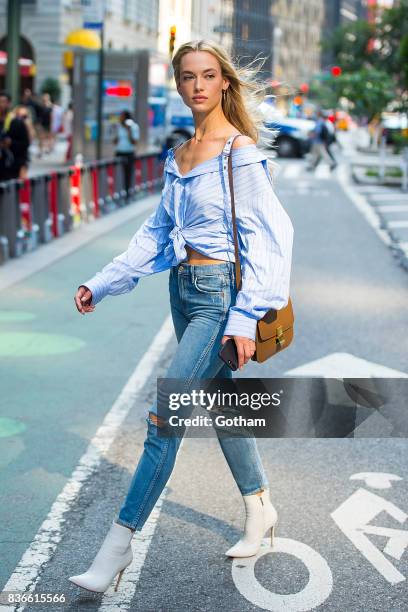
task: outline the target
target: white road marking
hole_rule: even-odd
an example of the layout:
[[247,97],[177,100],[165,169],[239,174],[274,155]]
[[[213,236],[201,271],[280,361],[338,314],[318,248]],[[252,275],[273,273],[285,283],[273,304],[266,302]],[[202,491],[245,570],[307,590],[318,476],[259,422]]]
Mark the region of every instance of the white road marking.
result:
[[[47,516],[40,527],[33,541],[22,557],[3,589],[7,591],[18,591],[33,592],[45,566],[51,559],[61,539],[65,515],[75,503],[83,485],[98,468],[102,459],[107,454],[112,443],[117,435],[124,420],[137,400],[138,393],[144,389],[146,382],[155,370],[174,332],[171,316],[168,316],[153,341],[148,350],[131,375],[114,404],[105,417],[66,485],[53,504]],[[137,580],[151,541],[160,508],[161,502],[156,513],[151,519],[145,535],[139,537],[135,557],[131,570],[137,582]],[[26,608],[25,604],[7,609],[20,611]],[[135,583],[133,589],[137,588]]]
[[388,246],[392,245],[392,241],[386,230],[380,228],[380,219],[373,209],[367,202],[364,196],[356,191],[351,185],[348,176],[348,169],[344,166],[340,166],[337,172],[337,176],[343,189],[356,207],[366,219],[371,226],[382,241],[382,242]]
[[387,222],[387,226],[391,228],[408,228],[408,220],[400,220],[398,221],[391,221]]
[[[264,610],[276,612],[296,612],[312,610],[320,605],[330,596],[333,586],[333,575],[327,562],[317,551],[303,543],[292,539],[274,537],[274,544],[273,549],[263,546],[257,555],[252,557],[234,559],[232,565],[232,577],[236,587],[243,597],[253,604]],[[307,585],[299,592],[286,594],[275,593],[264,587],[257,579],[255,575],[255,563],[266,554],[282,553],[291,555],[303,562],[309,573]]]
[[385,200],[389,201],[394,200],[398,200],[407,201],[408,199],[407,195],[402,193],[379,193],[381,194],[376,194],[370,195],[370,199],[373,200],[378,201]]
[[369,534],[379,535],[388,538],[383,552],[396,559],[400,560],[404,552],[408,547],[408,531],[404,530],[371,525],[371,521],[384,512],[402,524],[406,521],[408,515],[391,502],[365,489],[359,488],[335,510],[331,514],[332,518],[340,529],[361,553],[388,582],[393,585],[402,582],[405,578],[366,535]]
[[43,244],[37,249],[20,257],[8,260],[5,265],[0,266],[0,291],[6,289],[54,263],[58,260],[64,258],[89,242],[111,231],[115,228],[130,221],[140,215],[151,210],[157,203],[158,193],[124,207],[120,208],[105,216],[92,222],[86,223],[47,244]]
[[330,179],[332,175],[329,166],[325,165],[318,165],[316,169],[314,174],[317,179]]
[[401,205],[383,205],[377,206],[375,210],[378,212],[394,213],[395,212],[407,212],[408,210],[408,204],[405,204]]
[[303,169],[303,165],[299,164],[295,164],[293,163],[288,165],[287,165],[284,170],[283,175],[285,178],[295,178],[299,176]]
[[355,356],[348,353],[331,353],[322,358],[308,362],[300,366],[285,372],[285,376],[305,376],[309,377],[340,378],[408,378],[408,374]]

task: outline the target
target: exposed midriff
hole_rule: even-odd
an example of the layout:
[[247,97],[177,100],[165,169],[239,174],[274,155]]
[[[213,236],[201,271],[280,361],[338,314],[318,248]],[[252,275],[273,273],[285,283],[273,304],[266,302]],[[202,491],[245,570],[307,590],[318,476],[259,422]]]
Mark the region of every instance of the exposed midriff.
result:
[[198,265],[202,264],[203,265],[214,263],[219,263],[224,260],[212,259],[205,255],[198,252],[192,248],[187,245],[185,246],[188,257],[188,263]]

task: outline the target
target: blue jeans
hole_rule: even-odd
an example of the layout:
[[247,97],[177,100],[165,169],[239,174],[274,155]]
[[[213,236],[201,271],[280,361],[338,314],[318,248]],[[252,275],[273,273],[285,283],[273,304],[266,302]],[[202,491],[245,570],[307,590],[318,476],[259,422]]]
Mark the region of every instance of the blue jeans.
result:
[[[234,264],[229,262],[199,265],[183,263],[170,269],[169,286],[171,311],[178,344],[177,349],[166,374],[166,378],[185,379],[187,386],[196,379],[232,378],[232,372],[218,356],[230,305],[235,303],[236,293]],[[157,418],[157,403],[149,412],[147,419],[147,434],[143,452],[133,477],[124,503],[120,510],[117,522],[132,529],[141,530],[167,482],[173,469],[182,436],[157,436],[157,430],[162,424]],[[229,436],[221,435],[215,428],[223,452],[233,476],[242,495],[250,495],[268,488],[268,483],[258,451],[255,438],[246,432]]]

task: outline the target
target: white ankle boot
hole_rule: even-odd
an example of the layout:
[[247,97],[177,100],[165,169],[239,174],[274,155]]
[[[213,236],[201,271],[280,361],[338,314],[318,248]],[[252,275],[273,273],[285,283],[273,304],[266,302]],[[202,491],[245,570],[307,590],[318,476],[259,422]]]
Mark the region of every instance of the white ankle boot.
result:
[[113,521],[111,527],[89,569],[83,574],[69,577],[69,580],[76,585],[94,592],[105,592],[111,583],[115,576],[119,573],[117,582],[114,589],[116,592],[124,570],[133,561],[133,555],[131,545],[131,540],[134,533],[132,530]]
[[254,495],[243,496],[246,514],[244,533],[243,537],[232,547],[226,551],[226,555],[232,557],[249,557],[257,554],[264,536],[268,530],[270,530],[271,542],[271,548],[273,545],[274,528],[277,522],[278,515],[270,500],[268,490],[264,490],[261,495],[253,494]]

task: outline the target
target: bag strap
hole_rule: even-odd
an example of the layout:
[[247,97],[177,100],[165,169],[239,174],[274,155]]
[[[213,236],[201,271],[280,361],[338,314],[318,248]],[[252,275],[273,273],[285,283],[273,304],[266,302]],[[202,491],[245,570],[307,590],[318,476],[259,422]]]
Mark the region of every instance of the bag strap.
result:
[[234,240],[235,256],[235,263],[236,283],[237,291],[239,291],[241,287],[241,268],[239,254],[238,240],[236,223],[235,208],[234,189],[233,182],[232,159],[232,146],[235,139],[242,134],[236,134],[232,139],[231,145],[229,149],[228,156],[228,175],[230,194],[232,215],[233,231]]

